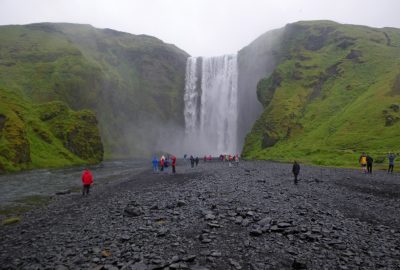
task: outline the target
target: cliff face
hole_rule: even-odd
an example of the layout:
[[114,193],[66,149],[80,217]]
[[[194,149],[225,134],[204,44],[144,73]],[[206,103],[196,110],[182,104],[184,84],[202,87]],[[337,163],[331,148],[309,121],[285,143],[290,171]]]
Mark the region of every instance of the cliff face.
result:
[[[104,147],[106,158],[140,156],[159,149],[162,136],[168,137],[170,130],[175,130],[183,127],[183,99],[185,66],[187,54],[175,47],[153,37],[141,35],[137,36],[108,29],[97,29],[87,25],[41,23],[22,26],[0,26],[0,95],[17,99],[15,106],[22,102],[33,108],[38,104],[59,101],[73,110],[85,110],[72,117],[74,113],[70,112],[71,120],[64,119],[69,123],[77,120],[77,125],[86,124],[95,125],[97,120]],[[56,132],[62,145],[77,157],[92,160],[99,160],[100,149],[98,145],[91,150],[81,145],[77,145],[78,139],[89,136],[78,127],[73,128],[64,126],[66,130]],[[24,119],[9,116],[4,113],[4,118],[8,124],[27,124]],[[49,121],[49,128],[54,131],[54,119]],[[42,166],[33,159],[26,162]],[[35,155],[35,149],[30,148],[30,156]],[[6,107],[2,98],[0,106]],[[93,151],[93,155],[81,156]]]
[[258,82],[257,89],[258,98],[265,108],[247,136],[243,150],[243,157],[259,159],[270,159],[286,161],[297,159],[310,163],[326,165],[356,165],[360,151],[367,151],[383,162],[385,152],[396,150],[397,141],[396,134],[400,134],[399,115],[400,93],[399,89],[400,65],[400,30],[392,28],[377,29],[363,26],[343,25],[327,21],[290,23],[283,29],[282,38],[276,52],[277,64],[273,71]]
[[261,114],[263,110],[262,104],[257,98],[257,93],[256,91],[258,82],[263,78],[270,75],[275,68],[279,60],[279,48],[282,39],[283,29],[278,29],[276,30],[270,31],[262,35],[250,44],[238,52],[238,121],[238,135],[239,149],[241,149],[246,135],[256,120]]

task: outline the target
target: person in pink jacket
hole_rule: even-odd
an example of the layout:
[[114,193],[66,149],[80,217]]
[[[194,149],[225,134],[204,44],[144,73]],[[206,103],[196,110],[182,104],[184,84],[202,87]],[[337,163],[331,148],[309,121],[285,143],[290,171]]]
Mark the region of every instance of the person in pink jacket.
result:
[[92,173],[88,170],[90,169],[86,168],[85,169],[82,175],[82,181],[83,185],[82,196],[87,195],[89,195],[90,186],[93,184],[93,178]]

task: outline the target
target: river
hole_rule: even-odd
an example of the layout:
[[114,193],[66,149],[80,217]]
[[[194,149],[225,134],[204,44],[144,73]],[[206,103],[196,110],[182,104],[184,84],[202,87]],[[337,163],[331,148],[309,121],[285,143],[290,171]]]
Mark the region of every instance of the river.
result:
[[[0,175],[0,206],[5,206],[32,196],[51,196],[60,191],[75,190],[81,186],[81,175],[84,169],[83,166],[58,169],[45,169],[26,171],[12,174]],[[139,172],[146,169],[151,168],[151,162],[147,160],[119,160],[117,161],[106,161],[94,166],[89,167],[94,177],[94,186],[104,184],[110,181],[123,180],[128,179]]]

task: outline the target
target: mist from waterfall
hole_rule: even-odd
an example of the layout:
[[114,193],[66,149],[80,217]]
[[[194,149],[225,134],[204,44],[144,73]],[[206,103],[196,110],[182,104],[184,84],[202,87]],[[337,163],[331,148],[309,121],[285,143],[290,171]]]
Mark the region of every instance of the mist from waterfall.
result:
[[190,57],[187,61],[184,103],[185,102],[184,112],[185,122],[185,147],[188,154],[205,155],[236,154],[238,150],[237,143],[238,98],[237,87],[238,82],[237,55],[225,55],[217,57]]

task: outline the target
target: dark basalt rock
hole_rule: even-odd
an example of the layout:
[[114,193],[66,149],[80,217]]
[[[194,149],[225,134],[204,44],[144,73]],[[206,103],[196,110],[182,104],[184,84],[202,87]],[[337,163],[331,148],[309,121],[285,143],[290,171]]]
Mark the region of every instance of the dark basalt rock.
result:
[[[324,168],[302,165],[301,177],[305,180],[294,186],[291,171],[291,164],[251,161],[245,161],[237,168],[222,162],[200,163],[196,172],[184,165],[178,165],[179,174],[153,174],[149,171],[137,172],[130,179],[103,185],[97,185],[90,195],[82,198],[79,193],[58,197],[45,208],[37,209],[24,215],[19,223],[5,226],[0,230],[1,244],[0,255],[1,267],[7,269],[49,268],[88,269],[288,269],[338,269],[346,267],[350,269],[372,269],[378,265],[382,268],[395,269],[400,262],[398,246],[400,218],[397,201],[400,197],[396,176],[378,171],[371,175],[363,175],[357,170]],[[171,204],[171,208],[164,207],[151,209],[155,204],[164,206]],[[176,208],[179,200],[187,202],[184,206]],[[318,184],[313,179],[325,179]],[[259,184],[258,179],[264,179],[265,183]]]
[[62,190],[55,193],[57,195],[64,195],[72,193],[70,192],[72,191],[68,189],[66,190]]
[[274,137],[267,133],[266,132],[263,136],[262,144],[262,148],[266,148],[271,147],[276,144],[279,140],[279,139]]
[[124,214],[125,216],[136,217],[143,215],[144,213],[143,209],[140,207],[128,207],[124,209]]
[[362,57],[362,53],[361,51],[352,49],[348,55],[347,54],[346,59],[353,60],[354,62],[358,62],[358,63],[362,62],[360,58]]
[[307,265],[306,262],[301,261],[299,260],[295,260],[294,262],[293,260],[292,267],[294,269],[307,269]]

